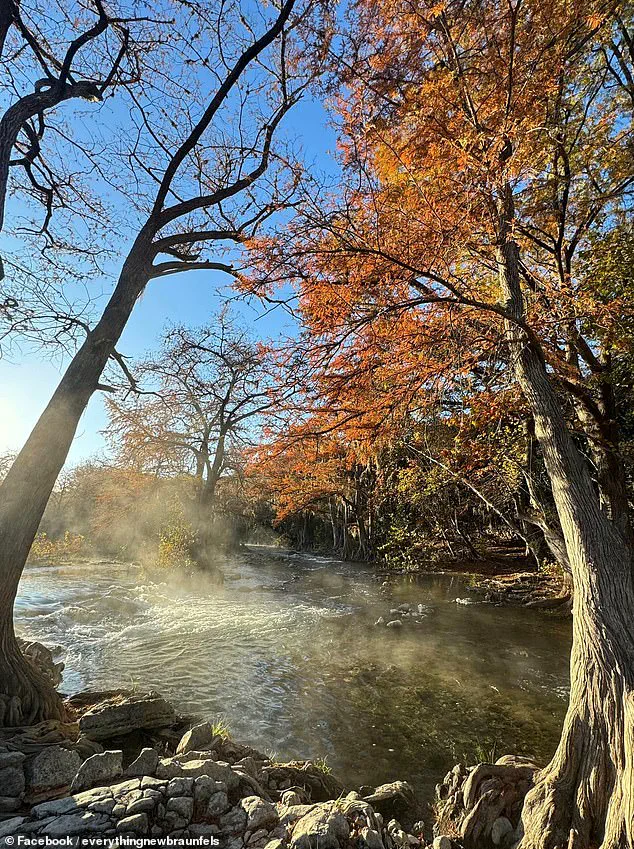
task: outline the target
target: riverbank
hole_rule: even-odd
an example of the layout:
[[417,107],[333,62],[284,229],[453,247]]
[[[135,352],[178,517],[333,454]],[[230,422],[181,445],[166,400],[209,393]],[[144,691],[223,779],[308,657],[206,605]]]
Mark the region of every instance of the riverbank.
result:
[[509,757],[472,767],[456,766],[437,787],[435,812],[421,809],[413,786],[398,780],[376,787],[346,788],[320,761],[283,762],[229,738],[221,726],[182,717],[160,695],[116,691],[80,694],[67,700],[68,722],[47,722],[30,728],[0,729],[0,786],[7,795],[0,797],[0,845],[10,846],[15,836],[43,837],[166,838],[183,841],[194,838],[229,849],[385,849],[511,847],[517,841],[522,798],[530,786],[536,766],[528,761]]

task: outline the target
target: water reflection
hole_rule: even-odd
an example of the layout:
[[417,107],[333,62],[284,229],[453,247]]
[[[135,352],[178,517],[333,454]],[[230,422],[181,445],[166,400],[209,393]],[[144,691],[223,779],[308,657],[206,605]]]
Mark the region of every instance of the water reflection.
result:
[[[203,577],[148,572],[138,567],[111,563],[28,569],[23,577],[17,604],[18,630],[30,637],[66,647],[65,689],[126,686],[158,689],[185,711],[211,717],[224,714],[235,736],[284,757],[326,756],[333,770],[350,786],[379,783],[399,777],[412,781],[426,798],[449,765],[462,758],[469,760],[512,751],[546,759],[554,749],[565,707],[569,624],[536,612],[477,604],[456,604],[454,599],[470,597],[464,579],[437,575],[401,579],[383,588],[370,567],[317,558],[285,557],[259,549],[222,560],[227,579],[221,589]],[[426,615],[396,631],[373,626],[377,618],[403,602],[425,605]]]

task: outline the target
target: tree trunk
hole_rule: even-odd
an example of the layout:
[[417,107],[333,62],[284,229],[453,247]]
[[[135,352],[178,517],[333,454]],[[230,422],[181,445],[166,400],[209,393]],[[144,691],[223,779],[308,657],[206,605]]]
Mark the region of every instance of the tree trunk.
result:
[[140,236],[124,265],[116,288],[100,320],[73,358],[49,403],[39,419],[0,487],[0,700],[12,706],[4,721],[16,725],[61,717],[63,713],[61,699],[44,678],[35,674],[18,649],[13,629],[13,606],[23,568],[56,480],[65,462],[81,416],[92,394],[98,387],[101,374],[120,336],[147,278],[144,256],[148,253]]
[[[558,397],[552,385],[539,346],[516,322],[508,321],[506,330],[513,356],[516,376],[534,415],[536,434],[541,446],[566,545],[574,582],[574,617],[570,701],[559,746],[551,763],[537,775],[535,786],[526,797],[522,818],[524,833],[520,849],[582,849],[599,846],[603,849],[630,849],[634,844],[634,589],[632,574],[632,551],[600,507],[589,469],[569,432]],[[499,279],[508,310],[520,322],[525,315],[519,279],[519,251],[515,242],[507,239],[498,250]]]

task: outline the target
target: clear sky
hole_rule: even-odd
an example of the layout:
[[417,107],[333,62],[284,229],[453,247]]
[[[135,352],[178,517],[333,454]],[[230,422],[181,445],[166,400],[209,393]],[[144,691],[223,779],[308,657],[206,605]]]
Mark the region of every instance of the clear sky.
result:
[[[190,272],[152,281],[134,311],[118,348],[125,355],[138,356],[155,347],[162,330],[168,323],[201,324],[221,306],[227,294],[227,277],[214,272]],[[22,350],[0,359],[0,452],[19,449],[45,406],[62,374],[68,359]],[[306,160],[325,171],[332,171],[334,166],[332,155],[335,147],[335,135],[321,104],[312,99],[299,104],[288,117],[286,130],[297,139],[304,151]],[[101,431],[106,423],[102,396],[97,392],[91,400],[79,426],[68,460],[71,465],[105,449]],[[253,329],[254,334],[262,338],[274,338],[294,332],[292,320],[282,308],[269,312],[256,301],[246,302],[236,303],[236,310]]]

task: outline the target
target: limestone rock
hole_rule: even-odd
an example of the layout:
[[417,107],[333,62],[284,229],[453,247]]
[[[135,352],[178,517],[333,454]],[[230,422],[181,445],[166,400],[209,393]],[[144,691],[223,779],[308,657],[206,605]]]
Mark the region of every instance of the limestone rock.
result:
[[167,804],[167,812],[173,811],[177,813],[179,817],[187,821],[192,819],[194,802],[192,798],[187,796],[175,796],[168,799]]
[[99,785],[105,785],[122,775],[123,752],[119,750],[112,750],[92,755],[82,763],[71,785],[71,794]]
[[137,757],[124,771],[124,776],[152,776],[155,774],[159,759],[159,754],[155,748],[143,748]]
[[85,811],[87,812],[65,815],[56,818],[43,828],[42,833],[51,837],[74,836],[81,835],[88,832],[98,832],[103,831],[110,826],[110,818],[104,815]]
[[24,817],[16,817],[0,822],[0,837],[13,836],[17,828],[25,822],[26,818]]
[[176,750],[176,754],[186,753],[190,751],[199,751],[212,750],[216,744],[221,742],[222,737],[214,734],[213,727],[209,722],[203,722],[191,728],[181,739]]
[[346,817],[337,810],[335,803],[320,804],[300,819],[294,826],[290,844],[293,849],[339,849],[345,845],[350,833],[350,828]]
[[156,693],[141,695],[129,694],[122,700],[109,699],[95,706],[79,719],[79,731],[94,740],[103,740],[124,735],[137,730],[166,727],[175,723],[176,717],[173,707]]
[[212,818],[218,817],[227,812],[231,806],[226,793],[224,792],[219,792],[212,795],[207,802],[207,815]]
[[25,788],[25,778],[23,770],[19,764],[15,766],[8,766],[0,770],[0,789],[4,796],[17,797],[21,796]]
[[215,780],[224,782],[230,791],[239,785],[240,777],[231,768],[229,764],[211,759],[199,760],[193,760],[182,763],[176,758],[170,759],[161,759],[157,768],[157,778],[173,778],[179,776],[190,777],[194,778],[206,775]]
[[56,746],[50,746],[39,752],[28,766],[27,775],[30,793],[38,793],[67,785],[71,783],[82,764],[82,759],[76,751]]
[[263,828],[270,829],[276,826],[279,821],[279,816],[274,806],[270,803],[256,796],[248,796],[241,800],[240,805],[247,814],[247,823],[246,827],[248,831],[255,832]]
[[25,760],[26,756],[23,752],[17,751],[2,751],[0,754],[0,771],[8,767],[19,767]]
[[513,825],[507,817],[502,816],[496,819],[491,828],[491,841],[497,846],[502,844],[508,835],[514,832],[514,828]]
[[241,834],[245,831],[247,822],[247,814],[240,806],[236,806],[220,817],[219,823],[220,827],[220,833],[226,836]]
[[117,832],[132,832],[135,834],[143,836],[147,834],[149,827],[149,821],[146,813],[139,813],[119,820],[116,825]]
[[376,787],[372,793],[364,797],[364,801],[369,804],[385,818],[390,819],[394,818],[410,826],[418,813],[418,804],[412,787],[407,782],[395,781]]
[[359,832],[360,843],[361,849],[384,849],[384,845],[381,836],[378,831],[366,827],[362,827]]

